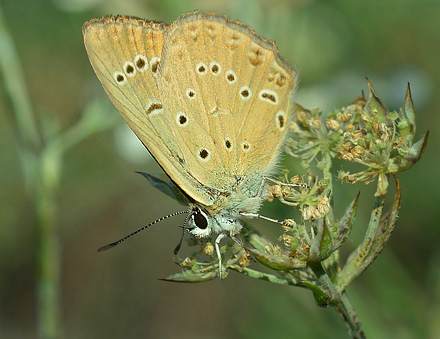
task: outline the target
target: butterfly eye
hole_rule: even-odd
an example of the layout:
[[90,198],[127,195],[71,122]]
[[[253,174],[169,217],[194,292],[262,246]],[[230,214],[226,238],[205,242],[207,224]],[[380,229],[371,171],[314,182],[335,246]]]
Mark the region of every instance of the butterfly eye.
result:
[[208,221],[204,214],[199,210],[197,209],[193,214],[192,216],[194,223],[198,228],[202,229],[206,229],[208,226]]

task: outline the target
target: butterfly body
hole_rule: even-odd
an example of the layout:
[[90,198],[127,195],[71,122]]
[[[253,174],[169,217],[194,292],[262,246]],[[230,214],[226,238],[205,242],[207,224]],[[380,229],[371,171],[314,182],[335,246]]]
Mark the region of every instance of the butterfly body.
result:
[[[191,206],[192,210],[200,210],[207,220],[207,224],[204,228],[198,226],[195,218],[190,219],[190,223],[194,219],[193,227],[189,227],[191,233],[199,237],[204,237],[208,236],[212,233],[228,232],[231,237],[239,233],[242,227],[240,221],[243,217],[242,214],[253,213],[257,213],[265,197],[264,179],[258,178],[247,178],[243,181],[241,181],[234,187],[230,187],[230,193],[225,195],[218,194],[212,205],[206,206],[196,203]],[[248,183],[251,179],[254,183]]]
[[243,229],[239,219],[257,213],[267,193],[265,178],[274,174],[287,133],[297,79],[297,72],[279,56],[275,44],[259,36],[249,27],[221,16],[194,12],[180,17],[171,25],[124,16],[106,17],[89,21],[83,27],[85,46],[92,65],[107,94],[128,124],[166,173],[189,199],[192,211],[189,223],[190,232],[199,237],[206,237],[213,233],[236,235]]

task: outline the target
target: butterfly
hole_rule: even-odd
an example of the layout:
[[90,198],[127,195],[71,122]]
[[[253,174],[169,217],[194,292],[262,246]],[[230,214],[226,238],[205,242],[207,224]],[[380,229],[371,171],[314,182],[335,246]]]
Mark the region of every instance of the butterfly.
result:
[[92,67],[109,97],[127,123],[164,171],[188,199],[190,208],[186,228],[193,235],[202,239],[218,233],[215,243],[220,271],[222,267],[219,243],[226,235],[233,238],[240,233],[243,227],[241,220],[252,217],[259,217],[258,211],[268,194],[268,178],[275,174],[288,130],[298,72],[286,61],[280,57],[274,43],[261,37],[243,23],[210,13],[194,12],[181,16],[170,25],[128,16],[109,16],[88,21],[83,26],[84,42]]

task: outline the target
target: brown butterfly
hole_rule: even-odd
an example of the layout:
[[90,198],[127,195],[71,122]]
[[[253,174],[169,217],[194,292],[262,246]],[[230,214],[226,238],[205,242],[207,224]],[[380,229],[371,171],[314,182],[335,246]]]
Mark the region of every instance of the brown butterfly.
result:
[[172,25],[125,16],[111,16],[89,21],[83,27],[84,41],[90,61],[106,92],[127,123],[170,178],[189,199],[191,210],[187,223],[189,233],[201,238],[217,233],[216,246],[221,271],[220,240],[227,235],[233,238],[242,230],[241,218],[260,216],[258,212],[268,193],[266,178],[275,174],[283,143],[286,138],[289,120],[293,106],[293,95],[297,81],[297,71],[279,56],[275,44],[259,36],[248,26],[222,16],[194,12],[179,17]]

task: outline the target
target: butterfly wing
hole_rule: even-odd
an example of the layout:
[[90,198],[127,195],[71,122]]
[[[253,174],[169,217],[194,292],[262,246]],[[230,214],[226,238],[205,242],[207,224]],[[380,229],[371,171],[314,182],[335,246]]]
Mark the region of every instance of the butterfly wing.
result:
[[261,177],[271,173],[277,160],[280,147],[286,136],[288,122],[293,103],[292,98],[296,82],[296,71],[279,58],[275,44],[257,36],[251,29],[238,22],[231,21],[224,17],[199,13],[195,13],[180,18],[170,26],[166,37],[159,71],[158,84],[162,99],[167,112],[171,114],[169,118],[180,144],[186,165],[194,178],[206,187],[227,193],[242,181],[253,177],[261,181]]
[[209,192],[196,180],[192,178],[184,159],[185,149],[180,148],[179,136],[171,126],[165,110],[157,84],[158,72],[164,41],[168,26],[162,23],[154,22],[147,22],[141,19],[123,16],[111,16],[89,21],[83,26],[83,33],[86,49],[93,68],[109,97],[130,127],[165,171],[178,186],[185,192],[191,192],[191,197],[203,204],[210,205],[213,199]]
[[128,124],[173,181],[185,192],[195,200],[205,205],[212,205],[218,194],[227,193],[238,183],[251,176],[258,178],[269,173],[276,162],[280,146],[285,138],[297,73],[279,58],[275,45],[259,37],[248,27],[222,17],[195,13],[178,19],[170,28],[164,24],[127,17],[108,17],[88,22],[83,29],[85,44],[92,65],[105,90]]

